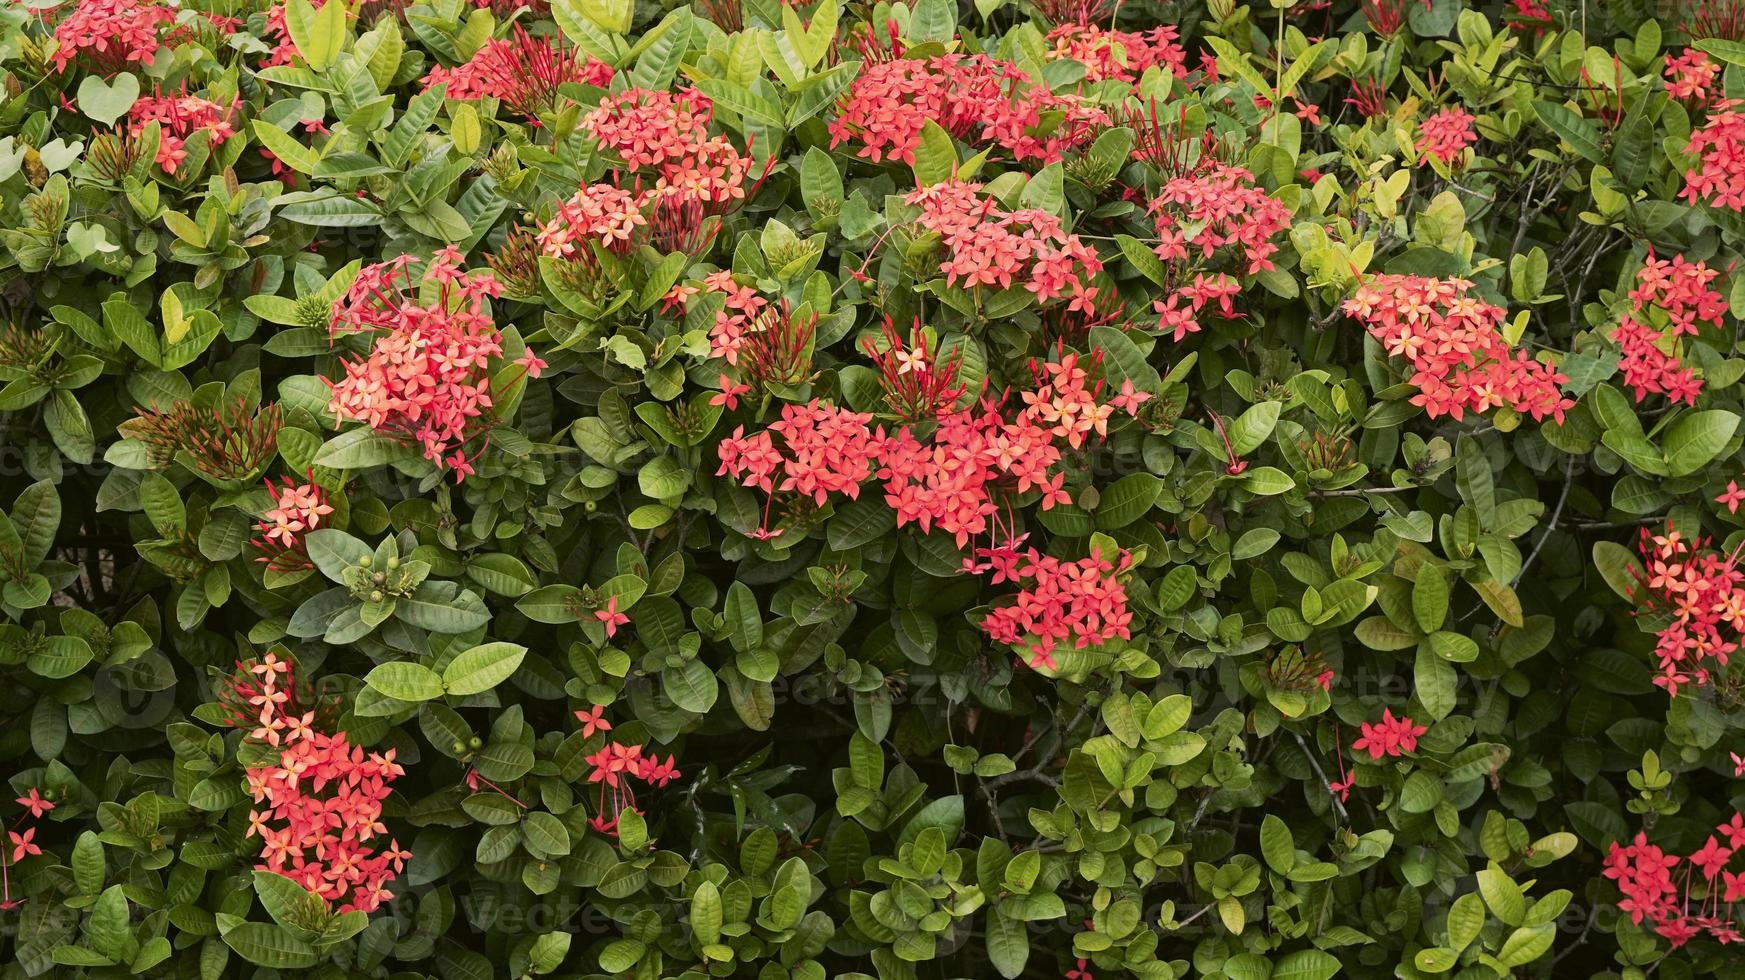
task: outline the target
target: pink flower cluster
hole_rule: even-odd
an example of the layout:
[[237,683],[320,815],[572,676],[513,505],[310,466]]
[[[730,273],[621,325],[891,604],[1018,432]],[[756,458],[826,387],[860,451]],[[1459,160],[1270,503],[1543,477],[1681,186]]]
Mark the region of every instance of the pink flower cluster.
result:
[[382,804],[390,794],[389,784],[405,770],[395,762],[395,750],[372,754],[350,744],[344,732],[328,735],[314,728],[315,712],[299,710],[291,664],[270,653],[257,662],[241,665],[224,693],[241,725],[255,725],[248,738],[281,751],[274,763],[246,770],[248,789],[256,808],[250,811],[247,836],[258,836],[263,842],[262,861],[256,869],[282,874],[328,902],[343,902],[338,911],[375,911],[391,894],[386,885],[400,873],[411,856],[393,840],[379,853],[374,842],[387,830],[382,821]]
[[1698,166],[1687,171],[1680,197],[1694,204],[1704,202],[1734,211],[1745,211],[1745,135],[1745,114],[1737,111],[1743,103],[1736,99],[1721,99],[1714,102],[1704,123],[1693,131],[1684,151],[1686,155],[1698,158]]
[[[457,482],[473,470],[463,447],[475,434],[475,423],[491,405],[489,361],[502,352],[501,337],[484,304],[501,292],[490,272],[462,273],[460,252],[451,246],[437,252],[425,265],[422,279],[437,286],[435,302],[427,306],[418,300],[417,283],[409,270],[415,260],[408,255],[365,267],[334,308],[330,324],[331,335],[366,333],[376,337],[367,357],[343,363],[346,378],[332,383],[331,411],[340,418],[364,422],[375,430],[407,436],[419,443],[425,457],[455,471]],[[517,361],[535,378],[545,364],[530,351]]]
[[1721,66],[1709,58],[1707,54],[1694,48],[1688,48],[1680,55],[1668,58],[1664,71],[1669,96],[1675,99],[1690,101],[1699,104],[1707,104],[1720,74]]
[[744,199],[755,161],[740,152],[726,137],[707,134],[713,105],[702,92],[690,88],[677,93],[631,88],[605,99],[582,120],[582,129],[593,134],[600,147],[621,157],[627,171],[648,170],[656,177],[652,190],[662,198],[700,201],[719,206]]
[[156,0],[79,0],[72,11],[55,26],[56,47],[50,59],[56,72],[65,72],[71,63],[83,56],[93,69],[105,75],[113,75],[135,65],[144,65],[154,58],[159,48],[159,30],[174,20],[173,11]]
[[[659,788],[682,776],[672,755],[663,763],[654,755],[644,755],[641,746],[609,743],[583,760],[592,767],[587,780],[600,786],[598,812],[589,822],[589,826],[600,833],[616,836],[620,813],[627,809],[639,814],[631,779]],[[610,724],[600,725],[596,720],[594,727],[609,731]],[[588,720],[578,711],[578,716],[588,725]]]
[[1460,108],[1447,108],[1434,113],[1420,123],[1418,137],[1414,144],[1414,149],[1421,158],[1435,158],[1446,164],[1451,164],[1477,139],[1473,125],[1476,117]]
[[910,192],[906,202],[921,206],[920,226],[941,235],[948,255],[940,267],[949,285],[964,288],[990,286],[1003,289],[1020,282],[1040,303],[1071,294],[1076,309],[1095,298],[1088,281],[1104,268],[1095,250],[1068,231],[1054,214],[1034,208],[1003,212],[992,200],[979,197],[980,184],[952,179]]
[[1118,576],[1131,568],[1132,554],[1124,551],[1112,563],[1093,550],[1089,556],[1070,563],[1028,547],[1020,555],[1014,542],[977,550],[1008,580],[1024,585],[1010,604],[997,607],[984,618],[981,627],[995,642],[1026,647],[1030,667],[1054,669],[1058,666],[1054,653],[1068,639],[1077,650],[1117,638],[1129,639],[1132,614],[1128,609],[1125,590]]
[[984,55],[948,54],[925,59],[898,58],[865,67],[852,84],[829,128],[832,148],[850,142],[858,143],[857,155],[874,162],[888,159],[913,164],[926,122],[932,120],[959,139],[975,139],[1003,147],[1017,159],[1049,163],[1061,160],[1065,151],[1088,142],[1109,121],[1106,113],[1075,95],[1053,93],[1045,85],[1032,83],[1028,75],[1013,65]]
[[1731,860],[1745,845],[1745,817],[1735,811],[1731,821],[1717,825],[1700,849],[1682,858],[1648,842],[1646,833],[1638,833],[1630,844],[1611,843],[1602,875],[1613,880],[1624,897],[1617,905],[1639,926],[1646,919],[1656,932],[1676,948],[1705,932],[1722,945],[1741,942],[1741,935],[1734,923],[1733,904],[1745,898],[1745,873],[1724,870]]
[[1291,210],[1255,184],[1253,174],[1242,168],[1220,164],[1169,180],[1148,206],[1159,240],[1153,251],[1165,262],[1185,262],[1194,251],[1203,259],[1210,259],[1222,247],[1231,246],[1234,259],[1247,265],[1245,274],[1252,275],[1275,268],[1269,257],[1279,249],[1272,239],[1290,226]]
[[1373,761],[1378,761],[1387,756],[1399,757],[1404,753],[1416,751],[1418,738],[1427,732],[1427,727],[1416,725],[1409,716],[1394,717],[1389,709],[1384,708],[1382,719],[1375,723],[1361,723],[1360,736],[1352,745],[1353,752],[1367,752]]
[[[1655,258],[1651,253],[1638,273],[1638,284],[1628,294],[1632,306],[1612,335],[1622,354],[1619,366],[1625,382],[1639,403],[1651,394],[1662,394],[1673,401],[1693,405],[1703,389],[1703,382],[1666,347],[1676,348],[1680,334],[1695,336],[1704,322],[1719,327],[1728,305],[1720,293],[1708,285],[1720,275],[1701,261],[1688,263],[1681,254],[1668,261]],[[1661,330],[1651,325],[1659,320],[1662,313],[1669,329]]]
[[1745,630],[1745,576],[1738,568],[1734,557],[1715,550],[1706,539],[1687,539],[1681,532],[1670,528],[1656,536],[1642,529],[1637,547],[1644,563],[1636,597],[1645,612],[1670,617],[1657,633],[1655,653],[1659,665],[1654,682],[1675,697],[1683,684],[1708,685],[1714,671],[1727,665]]
[[322,519],[334,512],[324,489],[311,481],[299,484],[287,476],[282,486],[276,488],[269,479],[266,484],[274,499],[274,506],[267,510],[256,526],[262,534],[252,543],[265,554],[258,560],[280,568],[309,567],[305,538],[308,532],[322,526]]
[[1046,56],[1050,60],[1074,60],[1086,65],[1085,81],[1093,83],[1111,79],[1134,84],[1151,67],[1161,67],[1178,79],[1185,79],[1189,73],[1186,63],[1186,50],[1179,42],[1179,29],[1174,25],[1165,25],[1145,32],[1129,32],[1076,23],[1060,23],[1050,31],[1046,39],[1051,46]]
[[1560,421],[1575,402],[1563,396],[1559,387],[1569,379],[1548,365],[1532,360],[1525,351],[1511,350],[1498,330],[1507,312],[1475,295],[1471,281],[1396,274],[1372,275],[1343,306],[1343,310],[1363,324],[1390,354],[1404,358],[1413,371],[1411,383],[1420,390],[1410,401],[1423,407],[1430,418],[1448,415],[1459,421],[1465,411],[1482,412],[1502,406],[1540,421],[1548,415]]
[[138,98],[128,111],[128,128],[131,136],[138,138],[151,122],[160,123],[160,133],[156,161],[166,173],[174,173],[186,158],[186,142],[197,131],[204,130],[209,133],[209,145],[216,148],[235,134],[226,117],[228,110],[206,99],[190,95],[166,96],[158,95]]
[[536,239],[545,255],[563,259],[578,258],[590,239],[620,254],[627,252],[638,229],[648,224],[643,210],[654,196],[649,192],[633,193],[611,184],[599,183],[583,187],[567,201],[560,204],[552,219],[544,224],[537,233]]
[[1171,335],[1173,341],[1180,342],[1187,336],[1203,330],[1197,314],[1216,301],[1219,314],[1226,318],[1235,318],[1234,298],[1240,293],[1240,284],[1225,272],[1219,272],[1209,277],[1202,273],[1197,273],[1193,281],[1182,285],[1162,299],[1153,302],[1153,311],[1159,314],[1158,331]]
[[711,357],[721,357],[730,365],[737,365],[749,336],[759,332],[759,319],[769,306],[769,301],[758,293],[756,287],[739,284],[730,270],[721,270],[703,279],[705,291],[724,296],[723,308],[718,311],[710,331]]

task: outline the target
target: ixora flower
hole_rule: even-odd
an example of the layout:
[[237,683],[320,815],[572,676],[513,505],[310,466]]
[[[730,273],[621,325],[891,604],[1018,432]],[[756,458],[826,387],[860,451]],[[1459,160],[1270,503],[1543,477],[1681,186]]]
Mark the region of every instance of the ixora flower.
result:
[[1473,127],[1475,117],[1460,108],[1446,108],[1435,113],[1423,120],[1419,127],[1419,135],[1414,144],[1414,149],[1422,159],[1433,158],[1447,164],[1453,164],[1476,139],[1476,133]]
[[[858,155],[870,161],[893,160],[913,164],[928,120],[963,138],[976,137],[1007,149],[1016,159],[1050,163],[1061,160],[1066,150],[1086,144],[1109,119],[1103,111],[1075,95],[1054,93],[1012,64],[981,55],[968,56],[953,54],[924,59],[896,58],[866,67],[855,79],[829,126],[832,147],[852,142],[859,144]],[[1058,113],[1058,119],[1044,134],[1043,117]]]
[[[1248,276],[1275,269],[1270,257],[1279,250],[1272,240],[1290,226],[1291,210],[1256,185],[1252,174],[1245,169],[1213,163],[1198,170],[1169,180],[1148,205],[1159,242],[1152,250],[1166,263],[1182,264],[1210,260],[1223,248]],[[1237,283],[1220,273],[1216,292],[1207,295],[1205,276],[1199,274],[1190,289],[1184,288],[1197,312],[1209,298],[1216,298],[1227,315],[1232,312],[1230,301],[1240,289]]]
[[392,748],[377,754],[352,745],[344,732],[328,735],[317,728],[317,712],[300,702],[293,664],[270,652],[257,661],[240,663],[221,689],[220,700],[250,741],[277,754],[275,761],[246,769],[248,792],[253,803],[245,836],[259,838],[263,849],[257,869],[283,875],[343,911],[373,912],[393,894],[386,886],[402,871],[411,855],[391,839],[383,848],[382,805],[391,792],[389,785],[404,772]]
[[1448,415],[1458,421],[1466,411],[1481,412],[1504,407],[1539,420],[1549,416],[1561,422],[1575,401],[1563,396],[1560,386],[1569,380],[1557,370],[1508,347],[1499,330],[1507,312],[1473,294],[1473,283],[1460,279],[1443,280],[1414,275],[1386,274],[1367,278],[1341,308],[1358,321],[1393,355],[1402,357],[1412,369],[1411,383],[1420,391],[1410,399],[1432,418]]
[[1064,227],[1056,215],[1032,208],[1006,212],[978,195],[982,185],[953,179],[911,192],[906,201],[921,207],[920,226],[941,235],[947,256],[940,269],[949,285],[969,289],[986,286],[1004,289],[1019,283],[1040,301],[1088,293],[1090,279],[1104,268],[1096,252]]
[[640,815],[642,811],[637,807],[633,781],[639,781],[653,788],[663,787],[682,776],[670,754],[664,763],[654,754],[644,754],[642,746],[608,743],[583,760],[591,767],[587,781],[599,787],[597,814],[589,820],[589,827],[600,833],[616,837],[621,813],[628,809]]
[[1354,752],[1367,752],[1373,760],[1378,761],[1387,756],[1397,756],[1416,751],[1418,737],[1427,733],[1427,727],[1416,725],[1408,716],[1394,717],[1390,709],[1384,709],[1381,720],[1375,723],[1361,723],[1361,735],[1352,745]]
[[1642,612],[1666,619],[1658,631],[1654,654],[1659,663],[1654,682],[1675,697],[1684,685],[1706,686],[1739,648],[1745,629],[1745,574],[1737,567],[1735,554],[1718,552],[1706,538],[1689,539],[1670,526],[1661,535],[1641,530],[1637,546],[1643,562],[1636,593]]
[[1717,826],[1700,847],[1681,858],[1650,842],[1646,832],[1639,832],[1629,844],[1611,842],[1601,875],[1613,881],[1623,897],[1618,903],[1619,910],[1628,914],[1636,926],[1646,922],[1676,949],[1703,933],[1725,946],[1742,940],[1734,915],[1734,904],[1745,898],[1745,873],[1725,870],[1745,843],[1745,816],[1735,812],[1730,820]]
[[1737,99],[1719,99],[1710,104],[1706,120],[1691,133],[1684,151],[1687,156],[1696,158],[1699,164],[1686,171],[1684,188],[1679,197],[1692,203],[1704,203],[1736,212],[1745,211],[1745,134],[1745,114],[1738,111],[1742,103]]
[[100,74],[111,75],[151,62],[159,50],[161,29],[174,21],[174,9],[160,0],[79,0],[55,27],[54,36],[56,44],[51,60],[56,72],[65,72],[77,61],[83,61]]
[[257,560],[283,571],[314,567],[308,558],[306,534],[324,525],[322,520],[334,512],[324,488],[313,482],[312,476],[301,484],[287,476],[281,486],[275,487],[269,479],[265,484],[273,499],[273,505],[256,525],[261,533],[252,543],[262,554]]
[[129,135],[137,139],[149,124],[156,122],[161,126],[156,160],[165,173],[175,173],[187,156],[186,143],[197,131],[206,133],[212,148],[222,144],[235,133],[227,117],[229,110],[204,98],[184,93],[172,96],[157,95],[139,98],[128,111]]
[[[435,286],[433,301],[422,301],[410,269],[416,260],[408,255],[364,268],[332,310],[330,333],[334,338],[363,334],[373,341],[366,357],[343,362],[345,378],[329,383],[332,393],[330,410],[341,419],[363,422],[373,429],[406,437],[420,446],[424,457],[455,473],[457,483],[473,470],[465,447],[487,426],[485,415],[493,406],[491,364],[503,353],[502,338],[485,304],[501,292],[491,272],[462,273],[462,255],[452,246],[438,251],[424,264],[423,279]],[[537,378],[546,364],[529,350],[515,360],[529,377]]]
[[[1709,285],[1721,274],[1701,261],[1691,263],[1680,254],[1669,260],[1657,259],[1651,251],[1637,275],[1637,285],[1627,293],[1631,307],[1611,335],[1621,352],[1619,367],[1625,385],[1631,388],[1637,403],[1654,394],[1664,395],[1671,401],[1694,405],[1704,382],[1676,356],[1681,335],[1698,336],[1704,324],[1719,328],[1728,306],[1723,296]],[[1665,324],[1662,330],[1650,324]]]

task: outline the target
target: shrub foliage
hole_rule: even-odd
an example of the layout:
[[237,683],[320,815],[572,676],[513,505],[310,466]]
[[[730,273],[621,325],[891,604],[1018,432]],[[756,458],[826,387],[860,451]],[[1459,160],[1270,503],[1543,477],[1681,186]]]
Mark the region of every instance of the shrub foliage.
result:
[[847,978],[1745,977],[1734,902],[1745,897],[1745,721],[1741,313],[1745,315],[1745,6],[1734,0],[1403,0],[878,2],[743,0],[17,0],[0,9],[0,462],[0,818],[0,976]]

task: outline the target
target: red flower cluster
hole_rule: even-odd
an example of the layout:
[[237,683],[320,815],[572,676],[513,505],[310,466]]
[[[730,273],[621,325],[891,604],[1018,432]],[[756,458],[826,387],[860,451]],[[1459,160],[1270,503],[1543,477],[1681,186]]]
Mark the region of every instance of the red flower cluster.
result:
[[992,286],[1005,289],[1020,281],[1041,302],[1071,294],[1078,309],[1095,299],[1088,281],[1103,269],[1098,253],[1066,230],[1055,214],[1033,208],[1007,212],[977,195],[982,185],[953,179],[912,191],[905,200],[922,208],[918,224],[941,235],[948,254],[941,268],[949,285],[965,288]]
[[[1093,434],[1104,435],[1114,410],[1136,411],[1149,395],[1124,384],[1120,394],[1100,403],[1101,381],[1092,384],[1076,353],[1039,367],[1036,389],[1021,394],[1025,406],[1009,420],[992,399],[966,410],[941,409],[926,442],[908,426],[868,431],[871,416],[817,403],[784,406],[782,421],[747,437],[742,426],[719,445],[720,474],[767,493],[793,490],[822,505],[834,491],[858,498],[859,484],[874,475],[884,483],[886,503],[895,510],[897,527],[914,524],[952,534],[961,548],[972,538],[995,531],[1000,508],[993,495],[1003,486],[1020,494],[1040,489],[1043,509],[1071,501],[1063,486],[1065,473],[1047,473],[1062,457],[1058,439],[1077,449]],[[1011,611],[998,610],[982,628],[1004,643],[1031,636],[1031,663],[1050,666],[1057,643],[1071,636],[1079,647],[1126,634],[1126,601],[1112,575],[1128,567],[1124,555],[1118,569],[1094,556],[1069,565],[1031,551],[1021,555],[1015,541],[995,547],[977,548],[963,569],[971,574],[994,573],[993,583],[1028,582]],[[753,536],[768,538],[781,533],[767,529],[767,502],[764,524]],[[771,433],[782,436],[780,449]]]
[[1211,259],[1220,247],[1231,246],[1234,259],[1246,263],[1246,274],[1252,275],[1275,268],[1269,257],[1279,249],[1271,240],[1290,226],[1291,210],[1255,184],[1253,175],[1243,168],[1221,164],[1169,180],[1148,206],[1160,241],[1152,250],[1165,262],[1185,262],[1195,250],[1202,259]]
[[1361,723],[1360,736],[1352,745],[1353,752],[1368,752],[1372,760],[1378,761],[1385,756],[1397,757],[1416,750],[1418,738],[1427,732],[1427,727],[1415,725],[1409,716],[1394,717],[1389,709],[1384,708],[1382,719],[1376,723]]
[[[587,781],[600,785],[598,814],[589,820],[589,826],[601,833],[616,836],[620,813],[626,809],[642,814],[637,807],[631,779],[639,780],[653,787],[659,788],[682,776],[671,754],[663,764],[654,755],[644,755],[641,746],[609,743],[583,760],[592,767]],[[609,723],[601,730],[609,730]]]
[[1504,406],[1539,420],[1549,415],[1560,421],[1575,402],[1563,396],[1559,387],[1569,379],[1549,366],[1533,360],[1523,351],[1511,351],[1498,331],[1507,313],[1474,294],[1472,282],[1460,279],[1441,280],[1415,275],[1386,274],[1370,277],[1343,306],[1344,311],[1358,320],[1393,355],[1403,357],[1414,371],[1410,382],[1420,390],[1410,401],[1423,407],[1431,419],[1447,414],[1459,421],[1466,410],[1481,412]]
[[592,258],[586,254],[586,240],[591,239],[619,254],[628,252],[638,229],[648,224],[643,210],[653,195],[647,192],[634,194],[611,184],[599,183],[583,187],[567,201],[560,204],[554,217],[542,226],[535,237],[544,254],[556,258]]
[[[377,335],[368,357],[343,363],[345,379],[332,383],[331,411],[340,418],[361,421],[374,429],[415,438],[426,458],[455,470],[457,482],[472,470],[464,446],[475,434],[475,423],[492,405],[488,362],[502,352],[500,335],[484,303],[501,292],[490,272],[462,274],[460,252],[451,246],[437,252],[424,266],[423,281],[437,284],[435,301],[427,306],[418,300],[418,283],[408,270],[415,260],[408,255],[365,267],[333,309],[330,334],[369,333]],[[545,365],[529,351],[519,361],[534,378]]]
[[159,29],[174,20],[173,11],[155,0],[78,0],[77,6],[54,28],[56,47],[50,59],[56,72],[65,72],[68,66],[81,56],[98,74],[113,75],[135,65],[144,65],[154,58],[159,48]]
[[386,832],[381,806],[391,792],[388,785],[405,771],[394,761],[395,750],[372,754],[350,744],[344,732],[329,735],[314,729],[315,712],[299,710],[292,665],[270,653],[257,663],[241,664],[221,696],[231,706],[239,726],[255,725],[248,738],[281,751],[276,763],[246,770],[249,793],[257,807],[250,812],[247,836],[259,836],[264,845],[258,869],[282,874],[328,902],[343,902],[338,911],[373,911],[392,894],[385,886],[401,872],[411,855],[391,839],[386,850],[376,851],[374,841]]
[[1069,639],[1077,650],[1116,638],[1129,639],[1131,614],[1127,606],[1125,588],[1117,577],[1131,566],[1132,554],[1122,551],[1117,563],[1106,560],[1094,549],[1089,556],[1070,563],[1030,548],[1019,554],[1014,541],[997,547],[976,549],[998,572],[995,581],[1008,580],[1025,585],[1009,605],[997,607],[984,618],[981,627],[994,641],[1015,646],[1025,644],[1028,664],[1034,668],[1056,669],[1055,651]]
[[189,95],[167,96],[159,95],[138,98],[128,111],[129,135],[138,138],[151,122],[160,123],[160,133],[156,161],[166,173],[174,173],[186,158],[186,142],[198,130],[208,131],[210,146],[215,147],[223,143],[235,133],[225,117],[228,110],[206,99]]
[[446,82],[446,98],[464,100],[493,97],[537,124],[539,114],[556,108],[559,87],[569,83],[605,88],[616,75],[612,67],[590,55],[578,58],[576,50],[552,37],[530,35],[518,24],[512,37],[485,42],[468,62],[451,69],[435,65],[424,78],[424,90]]
[[[718,453],[722,463],[717,475],[732,475],[743,483],[768,493],[793,491],[823,505],[831,492],[843,493],[851,499],[858,498],[860,484],[870,478],[877,440],[867,427],[873,416],[841,409],[814,400],[804,405],[784,403],[780,420],[749,437],[743,437],[743,426],[737,428],[733,437],[722,441]],[[778,449],[770,433],[782,436],[782,447]]]
[[1680,55],[1668,58],[1664,71],[1669,96],[1675,99],[1688,100],[1698,104],[1708,104],[1712,90],[1719,77],[1721,66],[1709,58],[1707,54],[1691,47]]
[[1179,42],[1179,29],[1171,24],[1143,32],[1119,31],[1081,23],[1060,23],[1050,31],[1046,39],[1052,46],[1046,55],[1049,60],[1075,60],[1086,66],[1085,81],[1093,83],[1111,79],[1134,84],[1150,67],[1162,67],[1178,79],[1185,79],[1189,73],[1186,63],[1186,50]]
[[334,509],[329,503],[324,489],[312,481],[299,484],[287,476],[282,487],[275,487],[269,479],[266,483],[275,503],[256,524],[262,535],[252,543],[265,554],[258,560],[282,569],[309,567],[305,539],[306,533],[321,526],[321,519],[333,513]]
[[1655,652],[1659,662],[1655,683],[1675,697],[1682,684],[1706,685],[1711,681],[1711,671],[1726,666],[1745,629],[1745,574],[1738,569],[1735,558],[1712,549],[1707,539],[1689,540],[1670,526],[1664,534],[1652,535],[1644,528],[1637,544],[1644,565],[1636,597],[1646,612],[1670,617],[1658,632]]
[[873,162],[888,159],[913,164],[925,124],[930,119],[960,139],[977,139],[1004,147],[1018,160],[1059,161],[1066,150],[1085,144],[1109,119],[1101,109],[1072,94],[1055,94],[1012,64],[982,55],[947,54],[926,59],[898,58],[865,67],[852,83],[835,119],[828,122],[832,148],[851,141],[859,143],[858,155]]
[[1744,103],[1736,99],[1721,99],[1714,102],[1703,125],[1693,131],[1684,151],[1686,155],[1699,158],[1699,166],[1686,171],[1686,187],[1680,192],[1680,197],[1692,203],[1705,202],[1734,211],[1745,211],[1745,135],[1745,114],[1737,110]]
[[[1655,932],[1670,941],[1674,949],[1705,932],[1721,944],[1740,942],[1742,937],[1733,921],[1733,904],[1745,897],[1745,873],[1724,870],[1729,862],[1745,845],[1745,817],[1736,812],[1730,821],[1718,825],[1699,850],[1681,859],[1648,842],[1646,833],[1638,833],[1630,844],[1611,843],[1602,875],[1615,881],[1624,898],[1618,904],[1619,910],[1628,913],[1635,925],[1649,920]],[[1695,873],[1701,873],[1701,896],[1693,898],[1693,887],[1699,884]]]
[[1449,108],[1438,111],[1424,120],[1419,127],[1419,136],[1413,146],[1421,159],[1433,157],[1447,164],[1453,163],[1476,139],[1476,133],[1473,127],[1475,117],[1460,108]]
[[[1638,285],[1628,293],[1632,311],[1623,317],[1613,336],[1623,354],[1619,366],[1638,403],[1651,394],[1664,394],[1671,400],[1693,405],[1704,387],[1694,370],[1683,366],[1676,353],[1679,335],[1697,335],[1703,322],[1719,327],[1728,305],[1720,293],[1708,286],[1720,273],[1700,261],[1691,264],[1680,255],[1669,261],[1657,259],[1651,253],[1638,273]],[[1664,319],[1668,329],[1662,330],[1650,325]]]

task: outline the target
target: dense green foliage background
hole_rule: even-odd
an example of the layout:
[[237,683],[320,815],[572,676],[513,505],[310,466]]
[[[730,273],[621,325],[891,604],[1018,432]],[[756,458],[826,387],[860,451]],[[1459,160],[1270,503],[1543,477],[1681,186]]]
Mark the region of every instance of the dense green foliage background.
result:
[[[1605,857],[1639,832],[1671,854],[1693,854],[1738,810],[1745,722],[1736,663],[1668,691],[1654,683],[1667,606],[1651,602],[1637,535],[1677,529],[1729,567],[1745,525],[1726,500],[1741,476],[1741,199],[1688,191],[1693,173],[1731,180],[1733,97],[1745,95],[1745,21],[1737,4],[1387,2],[1045,4],[676,2],[141,3],[22,1],[0,8],[0,501],[0,767],[9,781],[0,976],[845,978],[1745,977],[1745,959],[1710,933],[1679,946],[1621,911]],[[1070,504],[1002,483],[998,527],[1064,562],[1121,556],[1127,634],[1038,659],[982,628],[1020,589],[962,569],[995,539],[898,523],[875,473],[854,494],[759,490],[722,468],[722,441],[765,433],[787,407],[835,406],[934,439],[934,421],[896,418],[892,337],[975,394],[1034,393],[1041,364],[1081,355],[1097,400],[1141,396],[1050,466]],[[376,911],[346,911],[257,866],[247,769],[273,765],[275,751],[225,712],[237,667],[269,655],[290,662],[315,726],[398,761],[381,821],[411,856]],[[446,246],[505,287],[481,302],[491,400],[436,461],[399,433],[336,414],[330,384],[371,355],[371,334],[329,330],[362,270],[413,255],[408,304],[443,311],[422,270]],[[1556,372],[1566,411],[1424,411],[1413,371],[1342,305],[1382,273],[1472,281],[1471,298],[1504,310],[1497,342]],[[650,224],[561,257],[534,239],[588,185],[643,192],[655,177],[603,143],[589,111],[630,89],[695,93],[744,194]],[[984,215],[1043,212],[1094,253],[1076,289],[964,284],[912,191],[974,179]],[[1219,162],[1284,214],[1263,268],[1222,247],[1167,260],[1149,204],[1175,176]],[[916,128],[912,159],[876,157],[846,119],[883,62],[981,57],[1022,75],[995,100],[898,109]],[[1712,270],[1720,307],[1683,337],[1630,298],[1646,261],[1677,257]],[[721,356],[722,272],[808,328],[755,364]],[[1687,402],[1624,384],[1628,318],[1652,319],[1659,351],[1702,382]],[[622,810],[600,781],[607,743],[636,746],[680,773]],[[260,546],[283,487],[309,483],[332,510],[290,550]],[[496,40],[570,60],[508,63],[530,91],[464,69]],[[1398,755],[1355,748],[1385,711],[1425,730]],[[1210,277],[1233,288],[1183,333],[1164,316]],[[1722,881],[1696,879],[1686,914],[1731,919]],[[1005,100],[1039,109],[1005,136],[979,116]],[[1713,77],[1693,95],[1667,63],[1700,55]],[[1444,110],[1471,113],[1469,136],[1425,141]],[[141,57],[92,45],[125,19]]]

